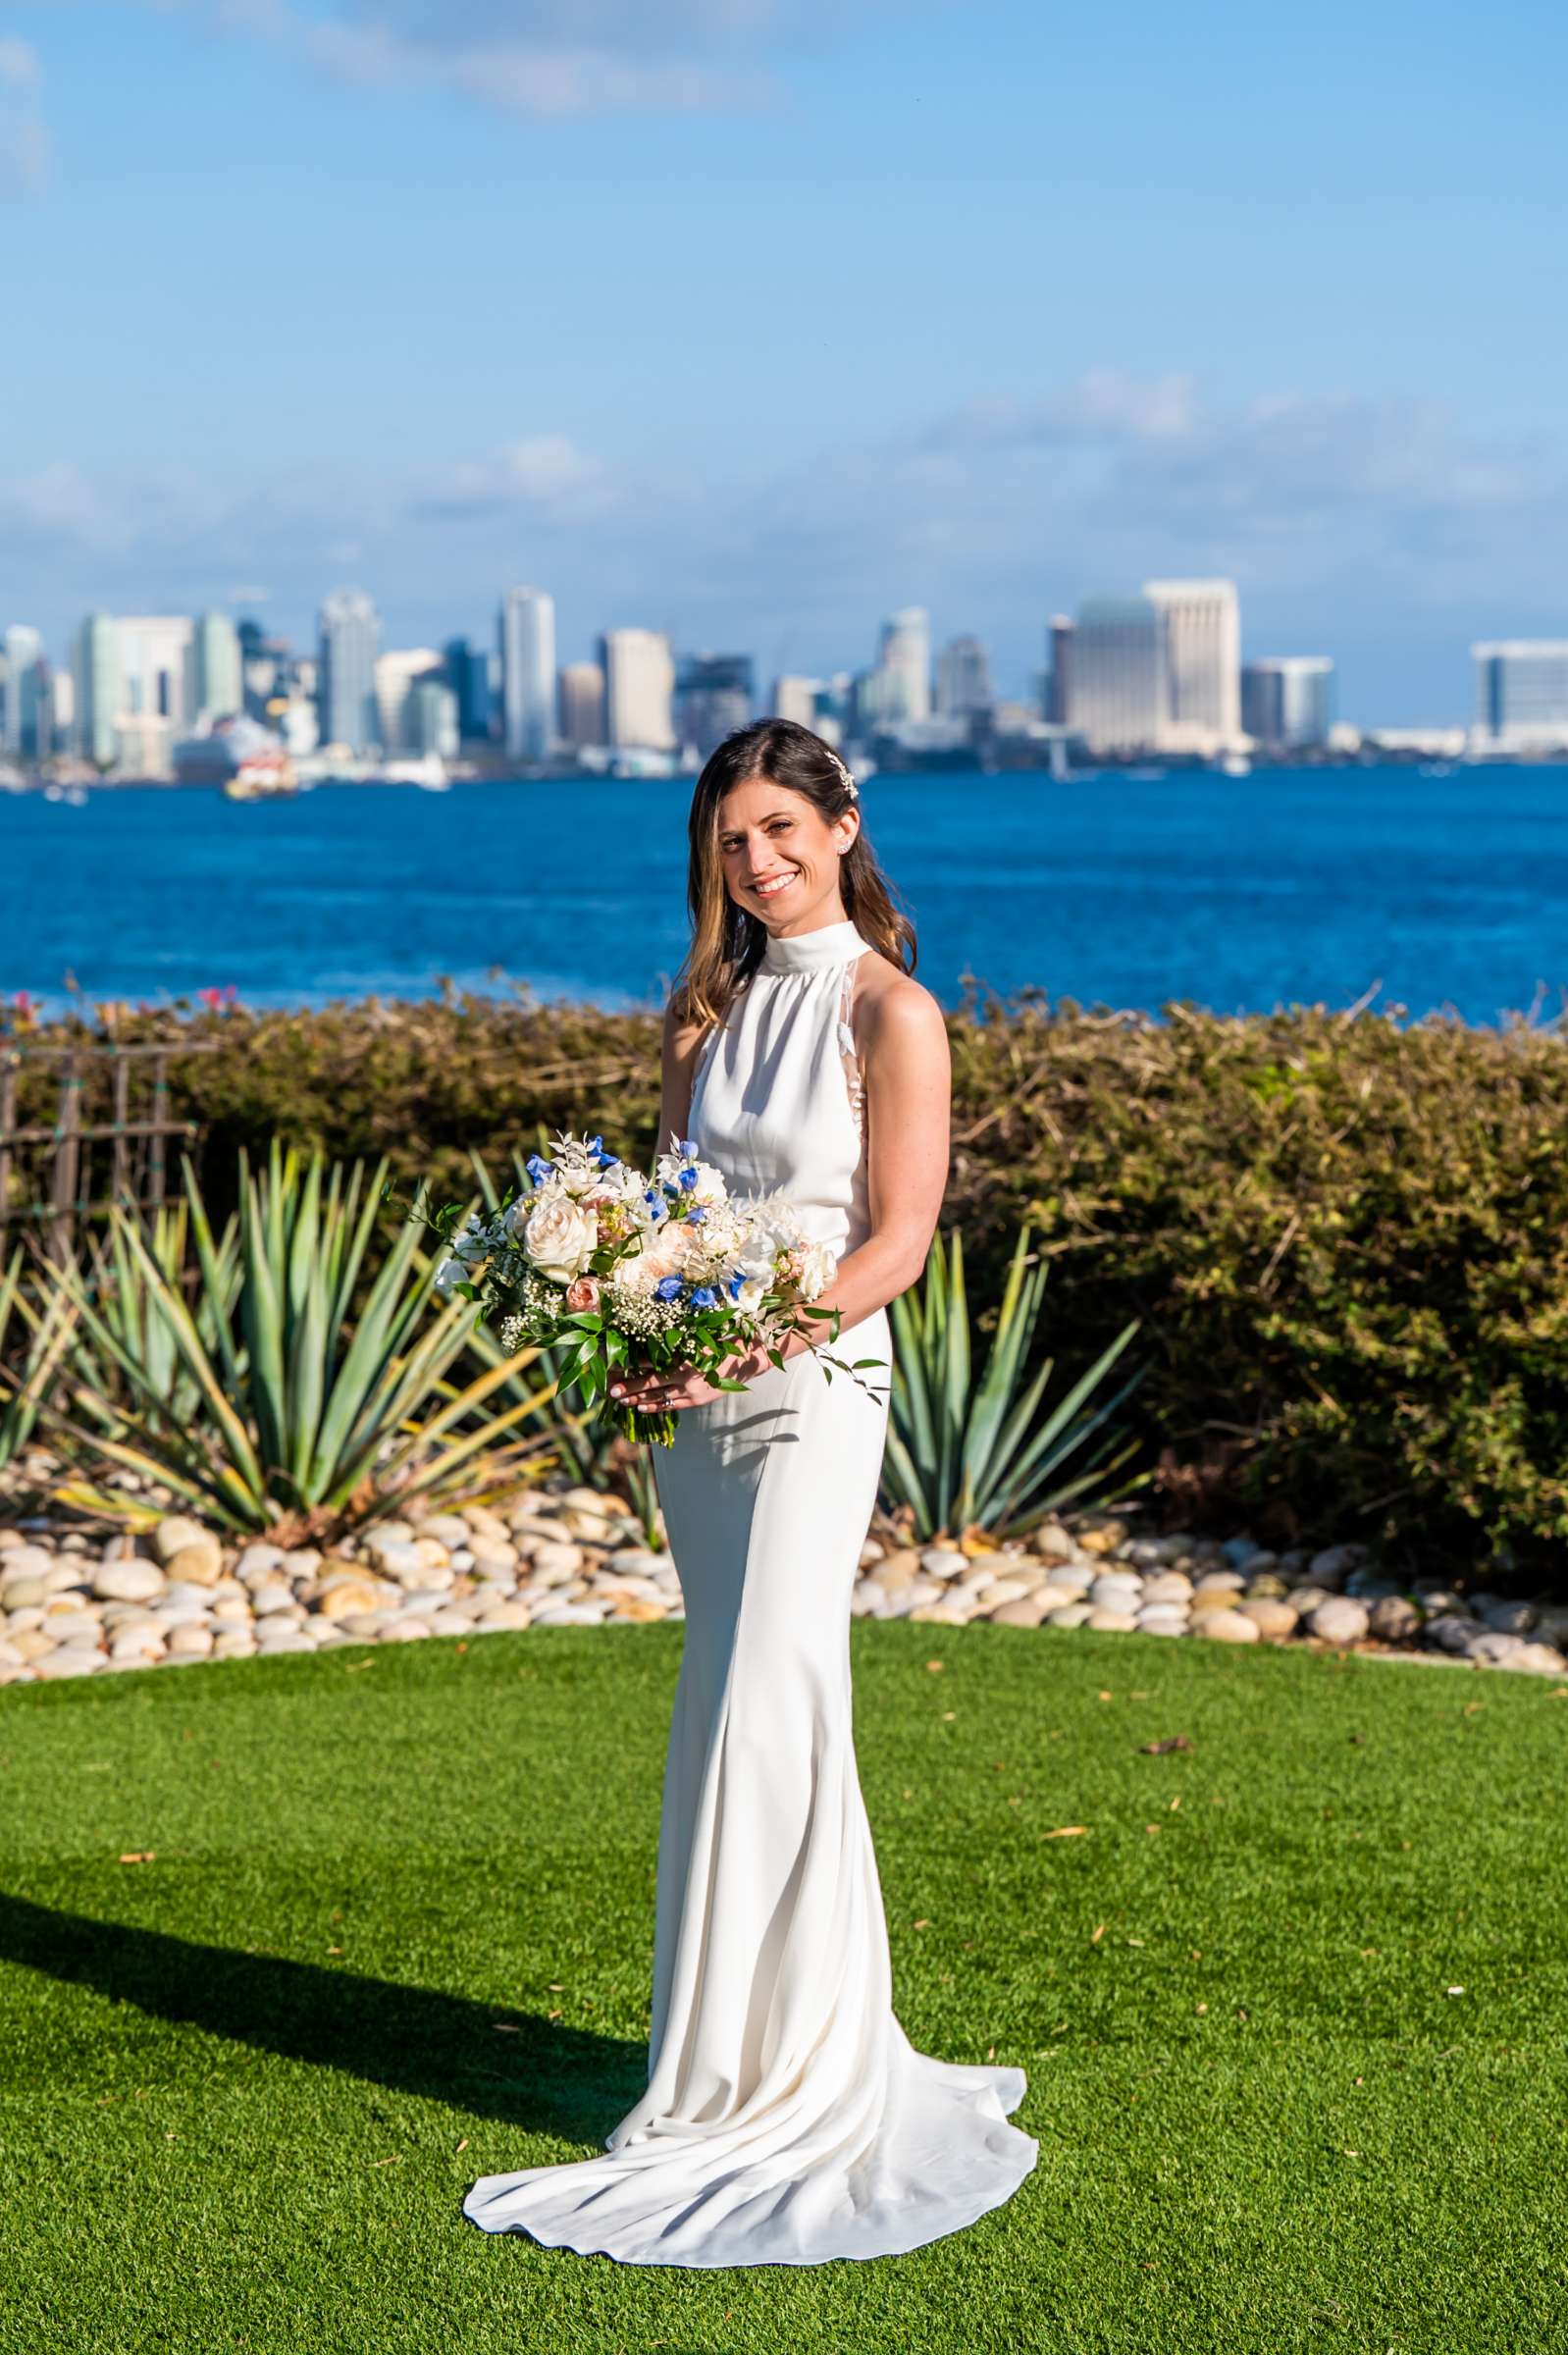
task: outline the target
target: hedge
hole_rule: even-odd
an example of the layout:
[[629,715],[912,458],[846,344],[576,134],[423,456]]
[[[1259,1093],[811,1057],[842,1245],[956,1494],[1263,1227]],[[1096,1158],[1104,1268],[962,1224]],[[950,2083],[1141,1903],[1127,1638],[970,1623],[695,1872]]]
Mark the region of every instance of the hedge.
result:
[[[1136,1403],[1158,1492],[1187,1519],[1248,1524],[1281,1542],[1366,1538],[1404,1567],[1487,1566],[1494,1582],[1568,1583],[1568,1043],[1545,1027],[1472,1028],[1446,1019],[1303,1009],[1231,1020],[1170,1005],[1158,1018],[1081,1010],[1028,990],[1008,1001],[972,993],[948,1020],[954,1064],[953,1161],[944,1223],[962,1228],[978,1298],[991,1301],[1019,1221],[1028,1220],[1053,1264],[1044,1322],[1057,1360],[1075,1366],[1137,1314],[1150,1369]],[[217,1042],[173,1066],[175,1107],[200,1123],[203,1180],[220,1200],[232,1186],[235,1148],[261,1149],[274,1133],[340,1155],[387,1155],[400,1181],[468,1191],[470,1149],[502,1162],[541,1127],[601,1130],[612,1148],[639,1158],[653,1149],[657,1114],[658,1016],[455,997],[427,1006],[372,1002],[315,1012],[141,1017],[124,1034]],[[37,1117],[47,1101],[35,1073],[22,1091]]]

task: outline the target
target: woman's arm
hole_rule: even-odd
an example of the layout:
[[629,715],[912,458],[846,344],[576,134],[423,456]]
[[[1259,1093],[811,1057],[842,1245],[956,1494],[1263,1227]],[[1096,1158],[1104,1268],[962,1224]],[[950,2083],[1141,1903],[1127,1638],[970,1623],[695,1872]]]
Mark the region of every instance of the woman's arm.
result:
[[[923,1270],[948,1178],[951,1069],[945,1021],[936,1000],[909,976],[895,975],[868,996],[861,1011],[865,1080],[869,1232],[865,1241],[839,1261],[832,1283],[814,1306],[839,1311],[842,1330],[853,1326],[908,1289]],[[695,1373],[676,1382],[647,1374],[625,1378],[611,1392],[647,1409],[697,1405],[721,1394]],[[827,1341],[827,1319],[804,1319],[778,1345],[786,1359]],[[760,1348],[726,1362],[725,1371],[738,1380],[756,1379],[772,1361]],[[685,1119],[690,1103],[690,1070],[684,1098],[673,1092],[668,1099],[672,1114]],[[673,1068],[679,1070],[679,1046],[672,1047]]]
[[661,1085],[658,1134],[654,1146],[655,1155],[671,1149],[671,1137],[684,1138],[690,1113],[695,1070],[705,1026],[700,1023],[678,1020],[671,1003],[665,1009],[661,1044]]

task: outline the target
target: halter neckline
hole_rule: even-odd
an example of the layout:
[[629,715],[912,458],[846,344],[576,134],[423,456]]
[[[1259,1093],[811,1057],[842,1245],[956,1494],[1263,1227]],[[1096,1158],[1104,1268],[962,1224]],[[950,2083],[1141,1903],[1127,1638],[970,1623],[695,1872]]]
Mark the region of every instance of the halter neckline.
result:
[[758,969],[769,974],[822,969],[849,962],[870,946],[859,932],[852,918],[847,917],[795,936],[768,936]]

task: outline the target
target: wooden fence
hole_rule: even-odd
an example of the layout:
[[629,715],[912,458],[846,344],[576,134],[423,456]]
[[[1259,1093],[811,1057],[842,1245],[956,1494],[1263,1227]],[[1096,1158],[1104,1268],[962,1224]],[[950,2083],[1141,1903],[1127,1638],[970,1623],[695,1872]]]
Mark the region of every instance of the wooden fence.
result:
[[[63,1048],[0,1042],[0,1247],[15,1229],[39,1234],[49,1257],[64,1260],[75,1250],[78,1223],[102,1217],[114,1202],[154,1212],[168,1196],[170,1149],[194,1143],[199,1125],[170,1113],[170,1062],[211,1049],[203,1043],[170,1046],[127,1046],[85,1040]],[[24,1094],[36,1104],[41,1089],[24,1083],[39,1073],[55,1114],[53,1123],[18,1120]]]

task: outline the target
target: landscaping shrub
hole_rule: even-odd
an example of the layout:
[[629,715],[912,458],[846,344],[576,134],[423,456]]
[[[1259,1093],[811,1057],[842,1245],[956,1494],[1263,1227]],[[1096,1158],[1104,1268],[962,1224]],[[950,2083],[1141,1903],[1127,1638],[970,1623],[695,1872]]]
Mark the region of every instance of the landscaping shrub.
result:
[[[1135,1316],[1149,1372],[1129,1409],[1160,1469],[1160,1491],[1188,1517],[1236,1518],[1281,1540],[1363,1537],[1404,1562],[1490,1564],[1493,1584],[1568,1579],[1568,1042],[1523,1021],[1496,1029],[1310,1009],[1229,1020],[1170,1006],[1161,1018],[1086,1011],[1026,991],[1008,1001],[971,995],[949,1019],[955,1076],[953,1162],[944,1224],[962,1228],[973,1292],[993,1315],[1018,1228],[1026,1221],[1053,1263],[1036,1349],[1086,1364]],[[202,1181],[220,1207],[240,1146],[262,1154],[273,1136],[340,1156],[387,1157],[399,1182],[468,1193],[474,1149],[498,1161],[540,1127],[601,1130],[611,1148],[641,1158],[655,1144],[658,1015],[451,998],[442,1004],[342,1006],[316,1013],[202,1016],[187,1025],[221,1049],[173,1066],[174,1108],[202,1123]],[[141,1017],[136,1035],[181,1028],[177,1017]]]

